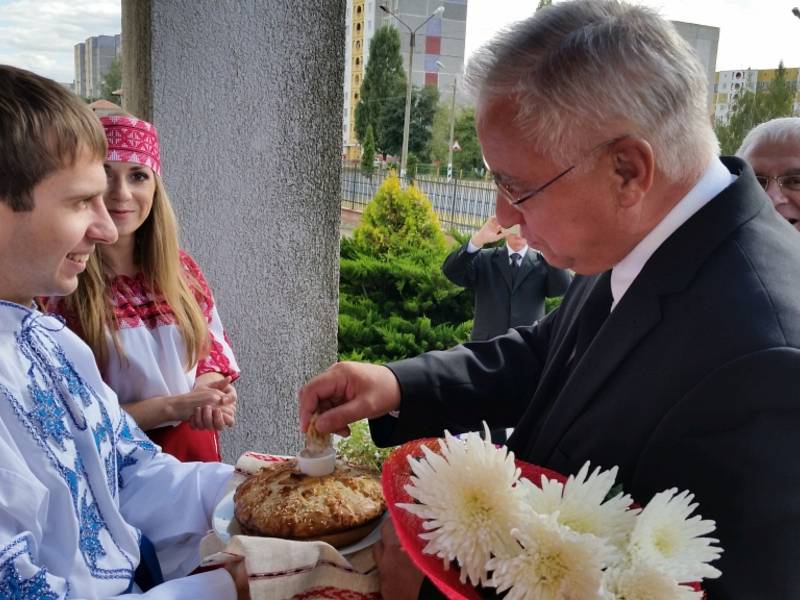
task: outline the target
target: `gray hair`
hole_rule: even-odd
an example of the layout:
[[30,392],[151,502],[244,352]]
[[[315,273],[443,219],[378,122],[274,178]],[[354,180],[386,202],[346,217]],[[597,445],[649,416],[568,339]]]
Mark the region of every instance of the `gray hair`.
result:
[[509,27],[477,51],[467,67],[467,81],[481,102],[504,97],[515,100],[519,106],[517,117],[523,135],[555,160],[565,165],[576,159],[576,152],[585,151],[589,136],[596,136],[595,142],[622,135],[633,135],[647,140],[653,148],[658,169],[671,181],[685,180],[700,172],[720,150],[713,131],[707,102],[708,84],[706,73],[691,48],[680,36],[672,25],[647,8],[609,0],[573,0],[556,4],[538,11],[531,17]]
[[735,155],[743,158],[757,146],[764,143],[791,144],[796,145],[800,154],[800,118],[796,117],[787,117],[783,118],[778,118],[768,121],[757,126],[749,131]]

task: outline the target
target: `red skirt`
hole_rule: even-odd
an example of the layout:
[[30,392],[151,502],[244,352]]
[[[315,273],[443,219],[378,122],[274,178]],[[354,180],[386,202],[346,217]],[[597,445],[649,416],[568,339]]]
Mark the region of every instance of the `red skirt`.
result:
[[164,452],[171,454],[183,462],[221,462],[218,431],[211,429],[195,430],[185,421],[176,426],[160,427],[146,432],[152,441],[160,446]]

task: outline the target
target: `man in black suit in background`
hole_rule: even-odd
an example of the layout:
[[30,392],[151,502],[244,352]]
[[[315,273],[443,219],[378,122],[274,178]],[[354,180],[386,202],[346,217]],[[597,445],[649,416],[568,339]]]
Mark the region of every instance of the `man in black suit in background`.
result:
[[[519,233],[519,227],[504,230],[493,215],[471,238],[468,242],[455,250],[444,260],[442,270],[446,277],[456,284],[470,289],[474,292],[474,317],[471,341],[486,340],[505,333],[511,328],[524,325],[531,325],[545,314],[545,297],[562,296],[567,289],[572,278],[568,271],[551,267],[538,252],[529,248],[527,242]],[[493,243],[502,239],[506,241],[505,246],[483,249],[484,245]]]
[[[470,60],[467,77],[477,92],[477,126],[482,148],[498,188],[496,215],[503,228],[519,222],[522,235],[553,265],[579,273],[559,307],[531,327],[519,327],[500,337],[381,366],[341,362],[308,383],[300,392],[301,429],[316,408],[328,409],[315,422],[319,432],[345,431],[348,423],[369,416],[375,441],[384,445],[442,433],[443,428],[478,430],[483,419],[493,428],[516,426],[508,445],[519,458],[571,475],[587,460],[605,468],[619,465],[618,483],[643,505],[657,492],[672,487],[694,491],[702,516],[715,520],[723,555],[715,564],[723,576],[703,582],[710,599],[795,598],[800,596],[800,316],[800,236],[774,209],[750,167],[737,158],[718,159],[718,146],[707,111],[707,77],[693,52],[671,25],[648,8],[605,0],[567,0],[543,9],[501,33]],[[388,532],[374,552],[390,600],[413,597],[421,582]]]

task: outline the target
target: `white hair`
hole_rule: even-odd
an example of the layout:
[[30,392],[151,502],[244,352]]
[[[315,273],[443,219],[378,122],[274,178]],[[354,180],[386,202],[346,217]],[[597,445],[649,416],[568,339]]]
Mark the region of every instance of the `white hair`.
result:
[[746,159],[748,153],[758,146],[765,143],[770,144],[792,144],[797,147],[799,155],[800,153],[800,118],[796,117],[786,117],[784,118],[778,118],[768,121],[757,126],[750,130],[742,142],[736,153],[737,156]]
[[650,9],[610,0],[571,0],[541,9],[528,19],[510,26],[480,49],[468,65],[467,80],[477,95],[479,104],[500,98],[515,100],[519,108],[516,117],[525,138],[558,162],[565,165],[576,159],[576,153],[587,149],[587,142],[597,143],[630,134],[648,140],[654,151],[657,168],[671,181],[687,180],[698,174],[719,151],[707,103],[708,83],[706,73],[690,47],[680,36],[672,25]]

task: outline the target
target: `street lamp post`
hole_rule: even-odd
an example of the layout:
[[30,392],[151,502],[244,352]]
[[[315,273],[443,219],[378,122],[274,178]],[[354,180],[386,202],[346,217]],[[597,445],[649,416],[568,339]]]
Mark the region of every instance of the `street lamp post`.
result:
[[455,112],[456,93],[457,83],[457,77],[454,75],[453,84],[453,90],[451,103],[450,126],[448,151],[447,172],[447,179],[448,183],[453,179],[453,156],[454,134]]
[[[455,111],[455,107],[457,83],[457,76],[454,74],[453,83],[453,87],[450,116],[449,121],[449,142],[448,149],[447,172],[447,182],[452,181],[453,169],[453,155],[454,133]],[[444,69],[444,65],[440,61],[436,61],[436,64],[439,69]]]
[[429,21],[433,18],[440,15],[444,12],[444,7],[440,6],[419,25],[413,29],[403,21],[391,10],[384,5],[380,5],[380,9],[389,14],[409,31],[410,36],[409,45],[409,50],[408,73],[406,95],[403,136],[401,159],[400,176],[401,180],[405,179],[406,171],[409,139],[410,125],[410,115],[412,91],[413,58],[416,32]]

